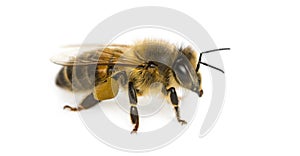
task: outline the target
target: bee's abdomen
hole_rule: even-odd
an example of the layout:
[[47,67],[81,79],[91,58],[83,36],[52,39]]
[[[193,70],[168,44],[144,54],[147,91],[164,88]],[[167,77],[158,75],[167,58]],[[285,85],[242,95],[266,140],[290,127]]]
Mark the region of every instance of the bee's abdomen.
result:
[[69,67],[63,67],[59,72],[56,78],[56,85],[62,88],[69,89],[67,90],[72,90],[72,81],[71,83],[72,77],[72,73],[68,75],[67,72],[67,68]]
[[64,66],[59,72],[56,79],[56,83],[59,87],[64,88],[68,90],[72,90],[81,91],[92,89],[94,85],[96,66]]

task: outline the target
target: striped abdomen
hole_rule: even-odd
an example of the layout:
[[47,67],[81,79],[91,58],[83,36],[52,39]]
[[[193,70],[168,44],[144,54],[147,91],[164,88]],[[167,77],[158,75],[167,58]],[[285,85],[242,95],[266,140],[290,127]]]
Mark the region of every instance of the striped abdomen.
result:
[[[116,62],[116,60],[122,55],[122,51],[115,49],[106,48],[94,51],[85,52],[80,55],[76,58],[79,64],[72,66],[64,66],[60,71],[56,79],[56,84],[61,87],[70,90],[82,91],[91,89],[100,82],[106,80],[112,73],[113,65],[107,65],[112,62]],[[100,61],[96,65],[94,61]],[[101,63],[103,65],[98,65]],[[103,64],[108,64],[104,66]]]
[[59,72],[56,79],[56,84],[61,87],[70,90],[82,91],[86,90],[93,89],[95,82],[95,80],[99,80],[99,74],[96,65],[87,65],[85,66],[64,66]]

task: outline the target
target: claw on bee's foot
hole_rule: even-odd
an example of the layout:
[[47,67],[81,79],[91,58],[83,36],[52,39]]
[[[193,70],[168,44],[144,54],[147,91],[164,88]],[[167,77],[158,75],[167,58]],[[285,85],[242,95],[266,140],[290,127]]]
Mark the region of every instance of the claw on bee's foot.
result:
[[73,111],[74,112],[82,110],[84,108],[78,107],[72,107],[68,105],[66,105],[63,107],[64,110],[67,109],[70,111]]
[[178,119],[178,122],[182,125],[184,125],[188,123],[184,120]]
[[130,134],[137,134],[137,130],[132,130]]
[[137,134],[137,131],[138,129],[136,124],[135,126],[131,132],[130,134]]

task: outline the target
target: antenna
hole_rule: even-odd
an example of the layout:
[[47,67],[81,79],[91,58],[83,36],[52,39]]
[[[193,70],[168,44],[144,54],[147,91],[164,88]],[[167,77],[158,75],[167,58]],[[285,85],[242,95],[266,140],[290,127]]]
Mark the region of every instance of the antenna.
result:
[[201,62],[202,54],[205,54],[218,51],[226,50],[230,50],[230,48],[219,48],[221,49],[216,49],[205,51],[201,53],[200,54],[196,69],[196,71],[197,73],[200,67],[200,64],[202,64],[206,66],[210,67],[223,73],[225,72],[223,70],[216,67],[203,62]]

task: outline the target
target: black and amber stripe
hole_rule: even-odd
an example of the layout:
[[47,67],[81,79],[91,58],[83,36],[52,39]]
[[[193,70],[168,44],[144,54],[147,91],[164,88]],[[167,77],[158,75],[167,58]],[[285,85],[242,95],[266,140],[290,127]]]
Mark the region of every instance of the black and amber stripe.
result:
[[[61,87],[70,90],[82,91],[92,89],[99,82],[103,81],[107,78],[112,74],[113,65],[109,65],[110,61],[118,58],[122,52],[122,51],[116,49],[112,49],[106,48],[102,50],[86,52],[82,54],[77,57],[78,60],[78,64],[69,66],[64,66],[60,71],[56,79],[56,84]],[[107,62],[107,65],[92,64],[88,64],[88,62],[98,61],[96,60],[100,60],[105,63]]]
[[95,81],[101,80],[100,76],[97,69],[99,68],[95,65],[86,65],[84,66],[64,66],[59,72],[56,78],[56,84],[60,87],[64,88],[68,90],[84,91],[86,90],[93,89],[94,85],[95,85]]
[[62,67],[58,74],[56,78],[56,82],[55,80],[57,86],[70,90],[72,90],[72,69],[69,67]]

